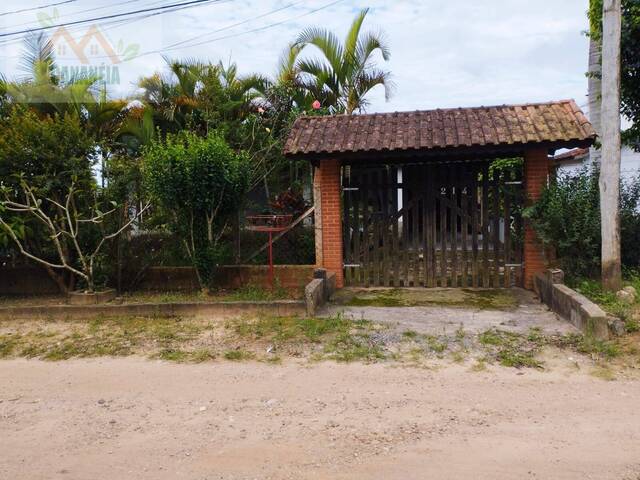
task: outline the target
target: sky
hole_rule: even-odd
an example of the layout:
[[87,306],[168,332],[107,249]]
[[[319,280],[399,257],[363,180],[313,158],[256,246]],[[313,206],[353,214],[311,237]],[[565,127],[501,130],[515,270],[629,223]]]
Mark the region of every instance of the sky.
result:
[[[380,87],[369,94],[371,112],[536,102],[572,98],[582,107],[586,108],[588,44],[584,31],[588,28],[586,0],[333,0],[214,0],[209,4],[128,22],[103,21],[65,29],[78,45],[91,26],[97,26],[116,55],[111,55],[99,44],[94,50],[88,42],[83,59],[68,44],[62,52],[63,39],[58,42],[58,63],[62,68],[101,67],[109,79],[109,94],[115,97],[135,94],[137,81],[141,76],[166,69],[164,57],[213,61],[236,62],[241,73],[275,74],[280,55],[301,30],[311,26],[327,28],[343,38],[353,18],[361,8],[371,7],[363,30],[383,33],[391,50],[391,59],[387,62],[377,59],[378,66],[392,73],[396,91],[387,103]],[[0,10],[0,72],[10,80],[24,75],[18,65],[24,41],[19,36],[1,37],[6,33],[134,10],[170,5],[184,0],[72,0],[58,6],[13,14],[7,12],[58,3],[62,0],[3,0]],[[304,55],[317,56],[312,46]]]

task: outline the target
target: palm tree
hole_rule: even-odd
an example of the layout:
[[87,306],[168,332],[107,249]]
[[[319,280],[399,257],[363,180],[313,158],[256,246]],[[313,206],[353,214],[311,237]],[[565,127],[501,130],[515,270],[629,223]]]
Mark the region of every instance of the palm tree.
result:
[[147,107],[151,108],[156,122],[162,131],[167,131],[185,128],[189,125],[206,130],[224,120],[237,120],[242,119],[260,93],[268,88],[269,82],[266,78],[257,75],[239,76],[235,62],[225,66],[221,61],[217,64],[203,63],[191,59],[179,61],[165,59],[169,67],[169,75],[154,74],[140,79],[138,86],[143,90],[139,100]]
[[[335,111],[350,114],[363,111],[369,103],[365,96],[376,86],[383,86],[385,90],[385,97],[388,101],[392,93],[393,87],[390,73],[376,67],[374,56],[378,51],[385,62],[390,59],[390,51],[382,33],[361,33],[362,25],[370,9],[362,9],[354,20],[342,44],[335,34],[325,29],[314,27],[304,30],[291,47],[291,55],[296,59],[295,68],[301,73],[301,81],[305,89]],[[323,59],[299,58],[303,51],[312,44],[322,53]]]
[[50,116],[71,114],[77,116],[85,126],[96,138],[101,139],[113,132],[121,118],[126,102],[108,100],[105,88],[98,92],[99,77],[77,77],[63,83],[56,75],[56,67],[52,43],[44,33],[28,35],[25,40],[25,48],[20,63],[21,69],[26,75],[22,78],[14,81],[0,80],[0,91],[9,103],[20,104],[28,104],[30,108],[42,116]]

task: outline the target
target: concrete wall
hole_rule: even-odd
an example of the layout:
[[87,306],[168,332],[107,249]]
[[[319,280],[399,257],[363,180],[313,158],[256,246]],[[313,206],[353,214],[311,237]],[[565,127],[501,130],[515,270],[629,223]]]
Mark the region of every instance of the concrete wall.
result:
[[545,272],[536,274],[534,281],[535,290],[541,300],[560,316],[571,323],[584,333],[606,341],[610,337],[609,328],[609,319],[604,311],[597,305],[581,294],[564,285],[562,272],[558,270],[548,270]]

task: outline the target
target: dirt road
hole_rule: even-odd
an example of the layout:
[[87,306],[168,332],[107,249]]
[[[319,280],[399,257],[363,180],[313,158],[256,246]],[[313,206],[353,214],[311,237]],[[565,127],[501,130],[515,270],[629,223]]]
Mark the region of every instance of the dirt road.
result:
[[130,358],[64,361],[57,363],[22,360],[0,361],[0,479],[67,479],[72,480],[167,479],[504,479],[594,479],[637,480],[640,476],[640,381],[634,380],[603,381],[585,373],[561,369],[545,372],[494,367],[489,371],[471,372],[467,366],[449,365],[434,370],[376,365],[323,363],[315,365],[216,362],[188,365]]

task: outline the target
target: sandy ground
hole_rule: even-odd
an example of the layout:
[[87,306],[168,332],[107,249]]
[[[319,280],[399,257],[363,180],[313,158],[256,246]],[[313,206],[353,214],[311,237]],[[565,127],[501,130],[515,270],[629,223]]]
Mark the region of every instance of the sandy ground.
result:
[[333,363],[268,365],[257,363],[214,362],[195,365],[175,364],[132,358],[77,360],[53,363],[30,360],[0,361],[0,479],[67,479],[400,479],[594,479],[637,480],[640,476],[640,380],[603,381],[582,371],[559,368],[544,372],[493,367],[485,372],[471,372],[468,366],[450,365],[432,369],[357,364],[337,365]]

